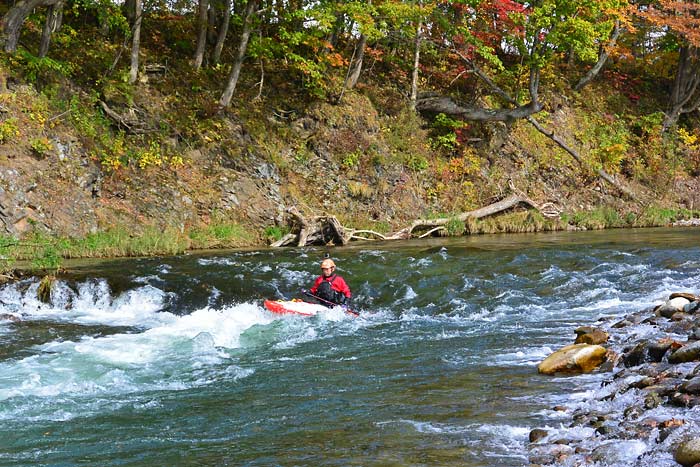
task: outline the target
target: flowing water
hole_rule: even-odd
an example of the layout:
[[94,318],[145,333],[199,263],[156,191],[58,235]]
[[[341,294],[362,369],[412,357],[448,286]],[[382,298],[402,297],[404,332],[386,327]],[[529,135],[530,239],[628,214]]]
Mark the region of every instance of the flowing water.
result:
[[[21,317],[21,322],[0,319],[0,466],[520,466],[528,464],[528,434],[533,427],[558,427],[566,422],[553,405],[581,403],[600,386],[601,374],[558,378],[537,375],[536,365],[555,349],[573,342],[575,328],[603,317],[615,317],[659,303],[673,291],[700,292],[700,229],[653,229],[593,232],[479,236],[454,239],[364,244],[329,250],[354,293],[354,305],[361,313],[359,318],[333,311],[311,318],[273,315],[262,308],[263,297],[291,298],[313,282],[325,249],[293,249],[221,252],[165,258],[132,259],[82,263],[60,278],[47,305],[36,300],[37,280],[28,280],[0,288],[0,313]],[[625,448],[632,459],[645,450],[644,439]],[[664,460],[655,459],[646,465],[663,466]]]

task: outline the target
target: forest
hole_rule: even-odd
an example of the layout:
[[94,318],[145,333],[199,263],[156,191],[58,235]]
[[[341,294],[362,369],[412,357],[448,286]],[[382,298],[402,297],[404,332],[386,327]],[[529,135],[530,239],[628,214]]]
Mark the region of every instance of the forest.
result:
[[[683,1],[567,0],[515,1],[509,0],[411,1],[201,0],[197,1],[21,0],[3,2],[0,12],[0,148],[5,154],[0,165],[15,166],[25,157],[55,176],[32,181],[44,195],[41,202],[6,195],[3,209],[21,205],[20,212],[2,217],[11,246],[26,234],[79,238],[111,230],[120,222],[130,231],[178,229],[187,237],[184,248],[229,246],[212,225],[237,226],[249,233],[243,245],[279,241],[311,216],[386,239],[419,224],[441,235],[494,231],[661,225],[698,216],[700,66],[700,3]],[[80,177],[79,168],[57,170],[68,139],[93,180],[81,188],[114,211],[77,226],[75,215],[39,217],[35,204],[49,205],[50,181]],[[526,217],[534,226],[478,226],[465,213],[499,202],[513,195],[543,215]],[[177,218],[178,207],[164,205],[157,214],[122,201],[142,197],[139,190],[146,186],[167,187],[175,179],[194,200],[192,213]],[[251,214],[256,209],[241,201],[242,175],[270,171],[272,212]],[[206,193],[197,191],[214,168],[235,170],[236,182],[224,190],[233,202],[203,201]],[[333,193],[330,204],[310,188],[319,177],[343,182],[325,184]],[[225,185],[232,178],[216,172]]]

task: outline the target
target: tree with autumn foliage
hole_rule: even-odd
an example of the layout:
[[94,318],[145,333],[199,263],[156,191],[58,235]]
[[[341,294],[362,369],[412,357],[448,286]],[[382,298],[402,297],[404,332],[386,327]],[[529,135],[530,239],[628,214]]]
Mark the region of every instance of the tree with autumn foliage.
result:
[[635,13],[652,27],[650,36],[654,37],[653,42],[667,46],[670,39],[678,54],[678,60],[672,89],[670,95],[669,104],[663,124],[664,131],[676,124],[681,115],[700,109],[700,4],[694,2],[671,0],[659,0],[649,5],[639,5]]
[[[488,121],[506,121],[528,117],[540,111],[539,91],[542,69],[553,67],[565,57],[584,63],[596,62],[600,44],[608,39],[617,21],[624,15],[627,4],[626,0],[584,1],[564,1],[546,0],[534,3],[509,0],[462,0],[438,3],[430,28],[429,37],[434,47],[443,50],[444,65],[454,77],[453,86],[477,89],[476,79],[481,90],[473,93],[471,99],[465,100],[463,95],[431,95],[418,100],[418,108],[422,110],[459,116],[465,120]],[[483,92],[492,95],[495,105],[484,106]]]

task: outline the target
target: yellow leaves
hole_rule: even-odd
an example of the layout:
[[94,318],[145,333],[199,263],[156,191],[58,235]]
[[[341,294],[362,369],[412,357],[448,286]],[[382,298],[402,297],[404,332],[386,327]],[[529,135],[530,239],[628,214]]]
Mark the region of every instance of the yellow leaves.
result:
[[168,162],[171,167],[179,167],[184,166],[185,162],[183,157],[179,155],[174,155],[169,157]]
[[21,133],[17,124],[17,118],[11,118],[0,123],[0,144],[2,144],[20,136]]
[[156,141],[152,141],[148,148],[148,149],[137,151],[135,155],[135,159],[140,169],[145,169],[148,167],[155,166],[160,167],[163,163],[163,156],[161,152],[160,146]]
[[42,126],[47,122],[47,120],[46,116],[41,113],[30,112],[29,115],[30,120],[31,120],[37,123]]
[[693,150],[697,150],[700,146],[698,143],[698,135],[689,133],[685,128],[679,128],[677,133],[679,137],[682,142],[688,149]]

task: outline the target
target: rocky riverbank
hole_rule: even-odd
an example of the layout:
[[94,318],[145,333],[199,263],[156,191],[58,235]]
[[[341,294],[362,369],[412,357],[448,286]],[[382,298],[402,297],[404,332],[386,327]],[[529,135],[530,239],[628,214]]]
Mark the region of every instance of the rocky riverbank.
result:
[[576,329],[576,343],[557,351],[540,364],[539,371],[544,374],[584,373],[595,367],[595,372],[606,372],[606,376],[599,388],[585,388],[585,399],[550,408],[563,417],[560,428],[538,428],[531,431],[529,451],[531,465],[581,466],[585,465],[642,466],[700,466],[700,297],[692,293],[673,293],[663,304],[627,315],[622,320],[602,319],[593,326]]

